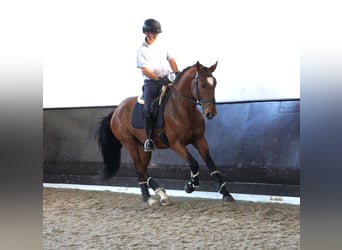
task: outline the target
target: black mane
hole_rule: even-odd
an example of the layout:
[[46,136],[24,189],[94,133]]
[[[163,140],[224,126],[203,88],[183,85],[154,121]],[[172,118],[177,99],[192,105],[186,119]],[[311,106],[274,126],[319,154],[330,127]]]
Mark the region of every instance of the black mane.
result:
[[176,83],[180,77],[181,78],[186,71],[190,68],[196,65],[191,65],[193,66],[189,66],[182,70],[177,77],[175,81]]

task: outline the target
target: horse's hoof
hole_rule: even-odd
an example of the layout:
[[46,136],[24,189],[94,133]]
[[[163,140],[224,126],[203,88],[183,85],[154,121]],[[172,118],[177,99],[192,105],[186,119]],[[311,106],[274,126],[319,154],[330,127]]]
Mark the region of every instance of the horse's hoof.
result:
[[230,194],[223,197],[223,202],[235,202],[235,200]]
[[191,182],[189,182],[185,185],[184,189],[186,193],[192,193],[195,189],[195,188]]
[[169,197],[167,195],[164,189],[160,188],[162,189],[157,190],[156,193],[160,199],[160,204],[163,205],[169,205],[170,203]]
[[159,201],[155,199],[150,197],[147,202],[150,207],[155,207],[159,206]]
[[160,202],[161,205],[166,206],[171,205],[171,201],[168,197],[167,199],[161,199]]

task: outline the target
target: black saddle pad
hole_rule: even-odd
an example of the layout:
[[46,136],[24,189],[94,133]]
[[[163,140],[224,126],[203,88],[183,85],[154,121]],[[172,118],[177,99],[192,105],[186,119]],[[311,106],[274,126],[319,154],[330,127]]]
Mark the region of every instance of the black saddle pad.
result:
[[[143,104],[141,104],[137,102],[134,106],[132,118],[132,126],[135,128],[140,129],[144,128],[144,119]],[[164,124],[164,118],[163,114],[164,108],[164,104],[163,104],[157,108],[156,116],[154,118],[154,128],[163,128]]]

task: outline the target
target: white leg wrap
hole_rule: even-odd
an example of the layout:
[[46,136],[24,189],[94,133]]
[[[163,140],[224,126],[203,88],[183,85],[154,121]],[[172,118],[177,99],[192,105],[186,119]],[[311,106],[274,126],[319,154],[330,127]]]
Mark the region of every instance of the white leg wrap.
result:
[[148,186],[149,184],[149,180],[150,182],[151,177],[148,178],[146,183],[147,183]]
[[221,186],[219,190],[217,191],[220,192],[221,192],[222,188],[226,185],[225,181]]
[[163,205],[167,205],[171,202],[169,202],[169,198],[165,192],[165,190],[161,188],[159,190],[158,188],[155,192],[160,198],[160,203]]
[[191,171],[191,176],[192,178],[195,177],[199,176],[199,171],[195,174],[194,175]]
[[148,201],[147,201],[149,206],[152,207],[160,206],[158,205],[160,204],[156,199],[149,197]]
[[159,197],[160,195],[161,200],[168,199],[168,197],[163,189],[159,188],[161,189],[156,190],[155,194],[156,193]]
[[[199,171],[195,174],[192,173],[192,170],[191,172],[191,178],[194,180],[194,178],[198,177],[199,175]],[[191,181],[194,188],[199,188],[199,184],[198,183],[198,178],[196,182],[197,185],[195,185],[195,182],[193,181]]]
[[217,173],[221,173],[217,170],[214,171],[209,174],[212,176]]

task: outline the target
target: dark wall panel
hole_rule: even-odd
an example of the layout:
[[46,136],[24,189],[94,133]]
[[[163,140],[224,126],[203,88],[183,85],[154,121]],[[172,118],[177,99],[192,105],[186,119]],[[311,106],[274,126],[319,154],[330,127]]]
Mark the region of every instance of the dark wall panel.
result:
[[[277,186],[286,186],[292,189],[296,187],[295,193],[299,195],[300,164],[299,131],[300,100],[295,100],[285,101],[251,102],[241,103],[222,103],[217,105],[218,115],[213,119],[206,122],[206,132],[211,154],[225,180],[232,184],[244,183]],[[116,107],[89,107],[84,108],[44,109],[43,125],[44,133],[43,140],[44,182],[70,182],[83,183],[94,182],[93,177],[101,167],[101,156],[94,137],[100,119]],[[150,169],[150,174],[157,179],[172,181],[173,180],[185,180],[189,178],[189,170],[184,161],[169,149],[155,151],[152,158]],[[114,179],[127,178],[135,178],[135,172],[129,155],[123,149],[122,160],[122,166],[118,174]],[[208,171],[197,153],[192,146],[188,146],[189,150],[199,162],[201,167],[200,171],[202,183],[211,181]]]

